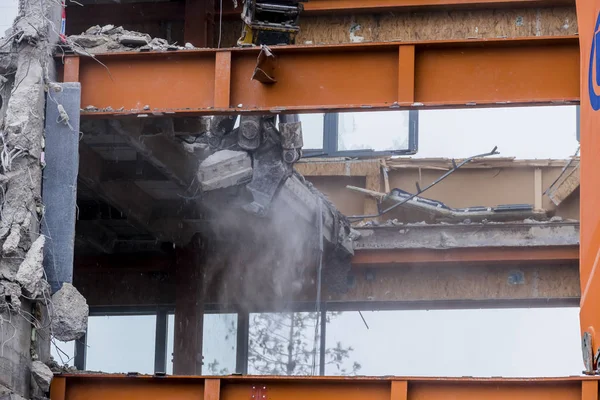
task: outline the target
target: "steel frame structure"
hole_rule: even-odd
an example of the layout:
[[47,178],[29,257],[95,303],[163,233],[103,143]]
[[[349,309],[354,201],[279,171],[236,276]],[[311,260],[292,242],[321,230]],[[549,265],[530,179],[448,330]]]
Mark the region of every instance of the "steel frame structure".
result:
[[362,400],[366,398],[372,400],[448,400],[452,399],[473,400],[503,400],[509,398],[516,400],[598,400],[598,377],[539,378],[529,379],[489,378],[404,378],[294,377],[234,376],[223,378],[144,376],[104,375],[87,375],[59,375],[54,378],[51,389],[51,400],[140,400],[144,399],[165,400],[302,400],[309,398],[317,400],[326,399]]
[[[582,177],[581,202],[581,331],[591,336],[592,374],[597,369],[600,340],[600,271],[600,209],[596,206],[599,197],[600,143],[596,134],[600,127],[599,58],[596,44],[600,23],[600,0],[576,0],[580,37],[533,38],[514,40],[482,40],[443,42],[393,43],[275,48],[276,63],[272,66],[277,83],[270,85],[250,80],[256,64],[257,49],[199,50],[174,53],[125,54],[121,53],[97,55],[104,66],[92,59],[65,56],[64,81],[82,82],[82,108],[92,105],[99,111],[83,111],[82,117],[148,116],[168,114],[187,115],[206,115],[249,112],[266,113],[404,109],[427,107],[459,107],[581,103]],[[309,396],[326,399],[426,400],[467,399],[567,399],[598,400],[598,376],[549,379],[401,378],[325,378],[251,377],[204,378],[194,377],[134,377],[98,375],[63,375],[55,377],[51,389],[51,400],[139,399],[274,400],[295,400]],[[352,0],[313,1],[314,12],[424,5],[410,0],[361,2]],[[449,6],[505,3],[515,5],[516,1],[430,0],[425,5]],[[539,0],[530,0],[517,3],[541,4]]]
[[73,55],[65,57],[63,76],[66,82],[82,82],[82,117],[88,117],[237,114],[246,112],[257,113],[280,113],[387,110],[441,107],[468,107],[546,104],[577,104],[579,100],[579,49],[577,36],[516,39],[443,41],[310,46],[279,46],[272,49],[276,59],[258,67],[270,69],[276,82],[269,84],[250,79],[257,65],[258,48],[210,49],[155,53],[107,53],[88,58]]

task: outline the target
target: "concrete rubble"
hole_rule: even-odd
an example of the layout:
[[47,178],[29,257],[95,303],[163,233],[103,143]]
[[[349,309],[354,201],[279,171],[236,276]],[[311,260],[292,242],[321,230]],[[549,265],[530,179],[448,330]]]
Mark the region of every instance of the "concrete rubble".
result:
[[68,37],[68,42],[76,53],[93,54],[110,52],[145,51],[170,51],[195,49],[195,47],[187,42],[184,46],[178,46],[174,44],[170,44],[167,40],[160,38],[153,38],[148,34],[127,30],[119,26],[109,25],[101,26],[97,25],[91,27],[84,32],[78,35],[72,35]]
[[35,298],[41,294],[44,288],[42,281],[44,272],[42,264],[43,258],[43,248],[45,241],[44,236],[39,236],[32,245],[19,267],[16,277],[17,282],[21,285],[23,292],[29,296]]
[[89,312],[89,308],[85,299],[77,290],[74,286],[68,283],[64,283],[61,289],[52,295],[51,308],[51,312],[52,318],[51,323],[53,336],[58,340],[63,341],[70,341],[78,339],[84,335],[86,331]]
[[53,377],[53,373],[47,365],[40,361],[34,361],[31,366],[31,372],[34,379],[36,383],[44,393],[48,393],[50,389],[50,384]]

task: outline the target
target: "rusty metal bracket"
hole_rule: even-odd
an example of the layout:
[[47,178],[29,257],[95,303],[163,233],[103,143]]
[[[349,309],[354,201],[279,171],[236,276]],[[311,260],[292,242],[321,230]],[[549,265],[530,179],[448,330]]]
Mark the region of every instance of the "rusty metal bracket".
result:
[[276,59],[269,47],[263,45],[257,58],[257,62],[251,79],[256,80],[264,84],[273,84],[277,82],[274,76],[275,64]]

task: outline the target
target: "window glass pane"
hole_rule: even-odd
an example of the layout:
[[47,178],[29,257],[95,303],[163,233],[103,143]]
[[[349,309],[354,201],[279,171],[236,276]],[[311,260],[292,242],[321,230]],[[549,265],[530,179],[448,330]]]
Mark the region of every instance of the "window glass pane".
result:
[[315,341],[315,326],[319,326],[316,320],[317,313],[299,312],[297,313],[262,313],[250,314],[248,370],[249,374],[264,375],[319,375],[319,338],[318,333]]
[[126,316],[89,316],[88,323],[86,370],[115,373],[120,372],[135,372],[147,374],[152,374],[154,370],[155,336],[156,326],[156,315],[128,315]]
[[53,338],[51,344],[51,355],[54,360],[60,365],[65,365],[74,366],[75,346],[75,341],[66,342],[62,342],[57,340]]
[[[234,373],[236,368],[237,328],[237,314],[232,313],[228,314],[204,314],[203,337],[203,363],[202,374],[207,375],[226,375]],[[168,315],[167,357],[167,373],[172,375],[173,371],[174,327],[174,315]]]
[[519,159],[566,159],[573,155],[578,147],[576,132],[576,106],[546,106],[542,107],[522,107],[437,110],[419,110],[419,150],[416,156],[421,158],[438,157],[448,157],[463,158],[491,151],[494,146],[498,146],[499,157],[515,157]]
[[203,360],[202,375],[226,375],[234,373],[236,369],[237,325],[237,314],[204,314],[203,339]]
[[319,149],[323,149],[324,121],[324,114],[300,114],[299,117],[302,124],[303,143],[304,143],[303,150]]
[[396,311],[362,312],[368,327],[357,312],[329,313],[326,335],[327,351],[336,350],[344,357],[327,357],[326,375],[347,375],[354,370],[355,364],[360,367],[356,372],[362,375],[447,376],[498,376],[511,377],[580,375],[582,368],[578,314],[579,308],[546,308],[540,309],[441,310],[435,311]]
[[173,313],[168,315],[167,338],[167,374],[173,374],[173,361],[174,339],[174,317]]
[[338,151],[346,151],[367,150],[380,151],[405,150],[409,148],[409,111],[379,111],[377,112],[366,112],[340,113],[338,121]]

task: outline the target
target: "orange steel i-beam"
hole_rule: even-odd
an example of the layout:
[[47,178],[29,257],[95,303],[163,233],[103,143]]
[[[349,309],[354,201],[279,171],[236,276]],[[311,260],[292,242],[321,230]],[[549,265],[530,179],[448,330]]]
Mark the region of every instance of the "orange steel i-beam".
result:
[[600,348],[600,209],[597,202],[600,197],[600,140],[598,134],[600,127],[600,52],[598,48],[600,21],[600,0],[577,0],[577,14],[580,34],[581,54],[581,105],[580,109],[581,163],[581,189],[580,212],[581,227],[580,236],[580,256],[581,304],[580,319],[582,334],[590,333],[592,341],[589,357],[596,356]]
[[251,79],[257,62],[258,48],[208,49],[153,53],[107,53],[65,64],[63,74],[66,80],[78,78],[82,85],[82,117],[98,116],[152,114],[206,115],[251,112],[259,113],[387,110],[432,107],[502,106],[524,104],[570,104],[579,101],[579,49],[577,37],[538,38],[405,43],[379,43],[342,45],[273,47],[276,56],[274,72],[276,83],[266,84]]
[[59,375],[53,379],[51,387],[51,400],[139,400],[143,399],[162,400],[312,400],[446,400],[454,399],[469,400],[598,400],[598,377],[540,378],[527,379],[493,378],[389,378],[293,377],[259,377],[255,376],[210,378],[194,377],[155,377],[149,376],[127,377],[120,375]]
[[[310,0],[304,4],[303,16],[319,14],[328,14],[332,13],[343,14],[368,13],[380,13],[394,11],[400,11],[404,9],[443,8],[450,8],[454,9],[463,8],[489,8],[509,7],[513,8],[524,7],[574,6],[575,0]],[[223,15],[226,17],[239,17],[243,7],[242,3],[225,2],[223,5]]]
[[549,247],[525,248],[469,248],[438,250],[426,249],[389,249],[367,250],[356,250],[352,260],[352,266],[387,264],[393,265],[454,262],[461,263],[488,262],[492,263],[556,261],[579,261],[579,246],[547,246]]

